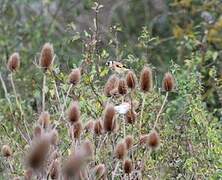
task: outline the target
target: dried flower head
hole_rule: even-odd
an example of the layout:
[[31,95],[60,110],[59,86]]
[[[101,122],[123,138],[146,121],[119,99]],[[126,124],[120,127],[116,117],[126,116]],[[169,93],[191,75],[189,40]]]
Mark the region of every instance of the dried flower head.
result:
[[124,141],[125,141],[127,149],[128,151],[133,145],[133,137],[131,135],[127,135],[129,136],[126,136]]
[[112,75],[108,80],[105,85],[104,90],[105,95],[108,97],[112,96],[111,91],[118,87],[119,80],[117,76],[116,75]]
[[71,137],[75,139],[79,139],[81,134],[83,130],[82,123],[81,121],[76,121],[78,122],[73,123],[70,130],[71,132]]
[[80,82],[81,76],[81,70],[78,68],[75,69],[71,71],[73,72],[70,73],[68,79],[69,77],[69,83],[75,85],[76,85]]
[[93,127],[94,133],[94,134],[99,135],[101,135],[103,132],[103,127],[101,121],[102,120],[97,120],[94,124],[94,129]]
[[153,86],[153,82],[152,69],[149,67],[144,67],[141,73],[140,78],[140,87],[143,92],[147,92],[152,90]]
[[50,115],[48,111],[43,111],[45,112],[41,112],[41,113],[38,120],[39,126],[40,124],[43,128],[47,128],[49,126],[50,122]]
[[78,102],[74,101],[70,106],[68,112],[68,118],[71,124],[74,124],[72,123],[76,122],[80,120],[80,111],[79,107]]
[[136,87],[137,81],[136,74],[135,76],[134,72],[130,71],[129,70],[126,76],[126,78],[127,86],[131,89],[135,89]]
[[94,152],[94,148],[92,143],[88,140],[85,140],[82,145],[81,147],[83,151],[85,156],[88,157],[92,157]]
[[12,151],[9,145],[3,145],[2,148],[2,155],[7,158],[12,156]]
[[126,158],[127,152],[127,147],[125,142],[121,142],[117,144],[115,150],[115,154],[116,158],[120,160],[124,160],[125,156]]
[[115,116],[116,114],[115,109],[113,105],[108,104],[105,110],[104,117],[104,125],[103,125],[105,132],[110,132],[115,131],[116,127],[116,121]]
[[164,90],[169,92],[173,90],[174,90],[175,86],[175,81],[173,76],[170,72],[166,72],[168,73],[165,73],[163,81],[163,88]]
[[148,142],[149,135],[145,134],[143,135],[141,135],[139,141],[140,144],[142,145],[146,145]]
[[159,147],[160,143],[160,138],[158,133],[156,132],[158,131],[152,130],[148,135],[148,139],[147,143],[148,147],[152,149],[153,150],[157,149]]
[[107,174],[106,168],[104,164],[100,164],[98,165],[94,168],[94,172],[96,179],[102,179],[106,177],[106,172]]
[[53,161],[50,168],[49,174],[52,180],[53,179],[58,180],[59,178],[60,168],[60,164],[58,160],[56,159],[54,160]]
[[131,160],[129,159],[128,159],[124,161],[123,164],[123,169],[125,174],[130,174],[131,173],[133,169],[133,165]]
[[34,133],[33,131],[34,138],[37,138],[41,137],[42,131],[42,129],[39,125],[34,128]]
[[48,70],[51,66],[53,62],[54,54],[54,50],[52,44],[48,43],[45,43],[42,48],[40,58],[40,65],[44,70]]
[[118,91],[120,95],[124,95],[127,94],[127,88],[128,90],[127,85],[127,83],[125,79],[120,79],[119,82],[118,87]]
[[137,115],[135,111],[132,109],[131,109],[125,114],[125,118],[126,122],[130,124],[134,124],[136,120]]
[[86,132],[93,132],[94,126],[94,121],[93,120],[89,120],[85,125],[84,128],[85,131],[86,129]]
[[18,70],[20,66],[20,57],[18,53],[16,52],[12,54],[9,59],[7,65],[8,69],[12,72]]

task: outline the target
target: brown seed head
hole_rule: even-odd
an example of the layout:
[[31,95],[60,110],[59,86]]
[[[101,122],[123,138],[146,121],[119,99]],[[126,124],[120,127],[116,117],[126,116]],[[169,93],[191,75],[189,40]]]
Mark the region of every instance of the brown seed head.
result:
[[12,151],[9,145],[3,145],[2,148],[2,155],[7,158],[12,156]]
[[120,79],[119,82],[118,86],[118,90],[119,94],[123,95],[127,94],[127,83],[125,79]]
[[76,101],[72,103],[69,108],[68,114],[68,118],[71,124],[74,124],[72,123],[76,122],[80,120],[80,111],[79,107],[78,102],[77,103]]
[[108,97],[112,96],[111,91],[118,87],[118,84],[119,80],[117,76],[116,75],[112,75],[108,80],[105,85],[104,90],[104,94]]
[[97,120],[94,124],[94,129],[93,127],[94,133],[94,134],[99,135],[101,135],[103,133],[103,129],[102,125],[101,120]]
[[48,43],[45,43],[43,47],[42,48],[40,58],[40,65],[44,70],[48,70],[51,66],[53,62],[54,54],[54,50],[52,44]]
[[153,130],[149,133],[148,138],[148,142],[147,143],[148,147],[152,149],[153,150],[157,149],[159,147],[160,143],[160,138],[158,133],[156,132],[158,131]]
[[43,128],[47,128],[50,123],[50,115],[48,111],[43,111],[45,112],[41,112],[41,113],[38,120],[39,125],[43,127]]
[[137,79],[135,74],[133,73],[135,72],[129,71],[126,76],[126,78],[127,86],[131,89],[135,89],[136,87]]
[[143,135],[141,135],[140,138],[139,143],[142,145],[146,145],[148,142],[149,135],[145,134]]
[[59,178],[60,168],[60,164],[58,160],[56,159],[54,160],[53,161],[50,168],[49,174],[52,180],[53,179],[58,180]]
[[103,125],[105,132],[110,132],[115,131],[116,127],[117,126],[115,117],[116,113],[113,105],[110,105],[108,104],[105,110],[104,117],[104,127]]
[[106,177],[106,172],[107,174],[106,168],[104,164],[101,164],[97,165],[94,169],[95,177],[98,179],[102,179]]
[[124,141],[125,141],[127,149],[128,151],[133,145],[133,137],[131,135],[127,135],[129,136],[126,136]]
[[115,154],[116,158],[120,160],[124,160],[125,156],[126,158],[127,152],[127,147],[125,142],[120,142],[122,143],[118,143],[115,149]]
[[123,169],[125,174],[130,174],[131,173],[133,169],[133,165],[131,160],[129,159],[128,159],[124,161],[123,164]]
[[164,90],[169,92],[173,90],[175,87],[175,81],[173,76],[170,72],[166,72],[168,73],[165,73],[163,81],[163,88]]
[[18,70],[20,66],[20,57],[18,53],[13,53],[10,57],[8,61],[8,62],[7,66],[10,71],[12,72]]
[[80,82],[81,76],[81,72],[79,68],[77,68],[73,70],[72,71],[69,75],[69,83],[75,85],[76,85]]
[[153,82],[152,69],[149,67],[144,67],[141,73],[140,78],[140,87],[141,89],[144,93],[152,90],[153,86]]
[[83,130],[82,123],[81,121],[76,121],[78,122],[73,123],[70,130],[71,131],[71,135],[73,135],[70,137],[74,138],[73,141],[75,139],[79,139],[81,134]]
[[125,118],[126,122],[130,124],[134,124],[136,120],[137,115],[135,111],[132,109],[131,109],[125,114]]

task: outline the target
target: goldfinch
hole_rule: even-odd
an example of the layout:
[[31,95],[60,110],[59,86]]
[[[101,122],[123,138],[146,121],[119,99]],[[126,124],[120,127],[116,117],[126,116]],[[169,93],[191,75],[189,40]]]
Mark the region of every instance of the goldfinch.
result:
[[129,70],[129,69],[126,68],[126,66],[119,62],[115,61],[107,61],[106,64],[110,69],[118,73],[120,73],[120,74],[125,72]]

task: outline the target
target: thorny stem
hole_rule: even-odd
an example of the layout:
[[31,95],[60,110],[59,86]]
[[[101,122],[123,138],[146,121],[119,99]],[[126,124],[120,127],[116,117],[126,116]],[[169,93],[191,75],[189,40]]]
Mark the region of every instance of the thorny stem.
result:
[[157,125],[158,121],[158,120],[160,116],[167,101],[168,96],[169,92],[166,92],[166,95],[163,102],[161,107],[157,115],[154,125],[153,129],[155,129]]
[[143,99],[142,102],[141,112],[140,116],[139,127],[139,134],[141,134],[141,130],[142,122],[143,114],[145,102],[145,97],[146,99],[145,93],[143,93],[142,98]]
[[45,95],[46,81],[46,73],[44,73],[43,78],[43,83],[42,96],[42,112],[46,111],[45,110]]

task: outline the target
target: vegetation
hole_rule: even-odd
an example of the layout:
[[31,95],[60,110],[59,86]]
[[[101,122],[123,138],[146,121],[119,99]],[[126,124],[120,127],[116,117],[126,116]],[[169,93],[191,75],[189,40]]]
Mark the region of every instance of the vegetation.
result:
[[[44,1],[40,3],[20,0],[13,2],[4,0],[0,8],[0,47],[1,59],[0,78],[1,82],[0,95],[0,132],[1,142],[0,171],[0,179],[137,179],[222,179],[222,141],[221,126],[222,108],[221,35],[222,19],[220,15],[222,8],[221,1],[215,0],[208,1],[194,0],[154,0],[150,3],[146,0],[125,2],[113,0],[95,1],[88,0],[80,1]],[[124,67],[117,71],[115,66],[107,66],[107,61],[117,61],[123,63]]]

